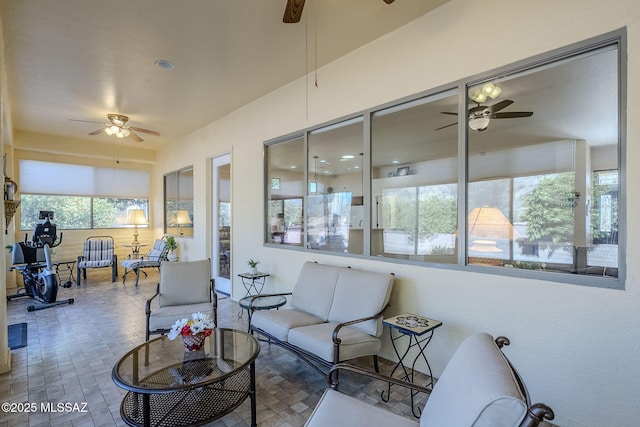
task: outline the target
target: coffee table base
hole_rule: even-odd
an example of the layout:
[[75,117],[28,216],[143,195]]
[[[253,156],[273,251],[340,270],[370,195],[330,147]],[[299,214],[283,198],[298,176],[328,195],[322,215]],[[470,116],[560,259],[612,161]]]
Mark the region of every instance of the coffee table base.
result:
[[[123,399],[120,411],[123,421],[131,426],[170,426],[203,425],[220,418],[229,413],[242,404],[247,397],[252,397],[252,414],[255,413],[255,393],[252,389],[250,370],[245,369],[214,385],[190,390],[156,394],[144,394],[132,392],[128,392]],[[147,398],[149,406],[148,413],[150,418],[145,424],[144,409]],[[256,425],[255,417],[252,421],[252,425]]]

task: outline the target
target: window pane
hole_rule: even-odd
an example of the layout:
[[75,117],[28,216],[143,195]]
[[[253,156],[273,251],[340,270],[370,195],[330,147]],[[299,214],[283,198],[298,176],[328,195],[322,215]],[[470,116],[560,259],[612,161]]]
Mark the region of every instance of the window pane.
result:
[[265,242],[274,243],[299,246],[303,246],[303,210],[304,184],[304,141],[302,137],[265,147],[267,163],[267,220]]
[[362,254],[364,237],[362,225],[363,217],[357,215],[358,210],[362,211],[363,187],[363,118],[360,117],[314,131],[309,134],[308,147],[309,151],[308,164],[307,231],[308,247],[321,250]]
[[39,215],[39,211],[44,210],[54,211],[54,221],[59,229],[91,229],[91,198],[83,196],[60,196],[40,195],[22,194],[20,207],[21,211],[21,230],[32,230],[38,222]]
[[[124,224],[127,214],[127,209],[141,209],[145,212],[145,216],[148,217],[148,202],[144,199],[126,199],[104,198],[93,198],[93,228],[109,228],[134,227],[129,225]],[[138,225],[139,228],[147,228],[149,225]]]
[[458,98],[454,90],[378,112],[372,116],[372,166],[372,194],[371,255],[443,263],[456,263],[457,241],[457,158],[458,134],[456,125]]
[[193,168],[190,166],[177,171],[164,175],[164,185],[165,233],[179,235],[182,237],[193,237]]
[[618,277],[617,221],[618,199],[618,84],[617,49],[603,48],[517,75],[469,88],[470,107],[469,111],[468,162],[469,166],[467,232],[468,263],[523,269]]
[[54,221],[59,229],[123,228],[129,226],[124,224],[128,209],[137,208],[148,212],[148,199],[140,199],[94,198],[83,196],[58,196],[23,194],[21,198],[21,230],[32,230],[38,220],[39,211],[44,210],[54,211]]

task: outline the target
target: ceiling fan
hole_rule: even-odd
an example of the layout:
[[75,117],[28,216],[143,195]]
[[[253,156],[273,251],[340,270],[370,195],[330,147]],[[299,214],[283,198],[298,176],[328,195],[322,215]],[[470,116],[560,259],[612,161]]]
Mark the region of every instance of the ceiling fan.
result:
[[88,135],[97,135],[104,132],[106,134],[110,136],[115,136],[120,139],[128,137],[139,143],[144,140],[133,131],[140,132],[156,136],[160,136],[160,133],[156,131],[126,125],[129,120],[128,116],[120,114],[108,114],[107,117],[110,123],[105,123],[93,121],[70,119],[72,121],[92,123],[98,123],[104,126],[104,127],[90,133]]
[[[491,119],[503,119],[516,118],[531,117],[534,112],[499,112],[514,103],[514,101],[506,99],[490,106],[484,106],[479,103],[476,107],[469,109],[467,117],[469,126],[472,129],[480,132],[486,130],[489,124]],[[440,130],[457,124],[457,122],[437,128],[436,130]],[[458,115],[457,113],[445,112],[441,112],[441,114],[452,115]]]
[[[287,2],[283,19],[283,23],[295,23],[299,22],[301,18],[305,0],[287,0]],[[393,3],[394,0],[382,0],[386,3],[389,4]]]

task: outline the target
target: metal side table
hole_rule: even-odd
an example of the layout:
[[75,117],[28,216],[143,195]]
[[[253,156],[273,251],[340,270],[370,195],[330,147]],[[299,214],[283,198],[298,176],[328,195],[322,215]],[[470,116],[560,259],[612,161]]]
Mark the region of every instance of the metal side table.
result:
[[[266,279],[269,275],[269,273],[259,272],[252,274],[247,272],[238,274],[238,275],[242,280],[242,282],[247,292],[245,296],[246,297],[253,295],[258,295],[262,292]],[[256,292],[253,294],[251,293],[252,289]]]
[[[389,327],[391,341],[398,360],[390,374],[391,378],[397,370],[401,368],[403,375],[400,379],[414,383],[414,376],[415,366],[418,359],[422,358],[426,364],[429,376],[429,382],[423,386],[433,388],[433,380],[432,371],[426,356],[425,350],[432,338],[435,330],[442,325],[442,322],[413,314],[406,313],[383,320],[383,324]],[[415,347],[418,351],[409,369],[404,362],[410,350]],[[421,410],[414,405],[414,398],[418,391],[411,391],[411,404],[414,417],[420,417]],[[401,355],[396,342],[406,337],[408,340],[408,345]],[[391,383],[388,383],[385,398],[385,390],[382,391],[381,395],[382,401],[388,402],[390,395]]]
[[[248,328],[247,332],[250,333],[251,329],[251,322],[252,316],[255,311],[264,310],[277,309],[286,304],[287,300],[284,296],[267,296],[261,297],[259,295],[249,296],[242,298],[239,302],[240,307],[248,312]],[[242,314],[241,310],[240,314]]]

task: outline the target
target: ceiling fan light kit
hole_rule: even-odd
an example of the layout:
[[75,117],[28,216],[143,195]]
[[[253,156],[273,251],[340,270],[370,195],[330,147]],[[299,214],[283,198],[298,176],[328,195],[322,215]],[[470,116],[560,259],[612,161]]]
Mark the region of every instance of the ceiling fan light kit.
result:
[[133,131],[145,133],[156,136],[160,136],[160,133],[156,131],[131,126],[127,126],[129,119],[129,117],[125,115],[112,113],[107,115],[109,123],[104,123],[82,120],[71,119],[69,120],[93,123],[99,123],[105,126],[105,127],[89,133],[89,135],[94,136],[103,133],[109,136],[114,136],[119,139],[130,138],[137,142],[143,141],[143,139],[135,133]]
[[[488,106],[482,105],[476,100],[477,106],[469,109],[467,115],[467,125],[473,130],[480,132],[486,130],[490,123],[491,119],[506,119],[530,117],[534,114],[530,111],[518,112],[499,112],[515,102],[507,99]],[[482,89],[484,93],[496,94],[495,89],[487,88],[487,90]],[[457,124],[457,122],[434,129],[437,130],[448,128]],[[457,113],[449,112],[441,112],[441,114],[452,115],[457,115]],[[502,90],[498,88],[498,95]]]
[[468,124],[471,129],[477,131],[485,131],[488,126],[491,120],[487,117],[481,117],[479,118],[473,118],[469,120]]
[[477,87],[469,91],[469,98],[478,103],[482,103],[487,101],[487,99],[495,99],[502,93],[502,89],[497,84],[491,83],[484,83],[481,87]]

